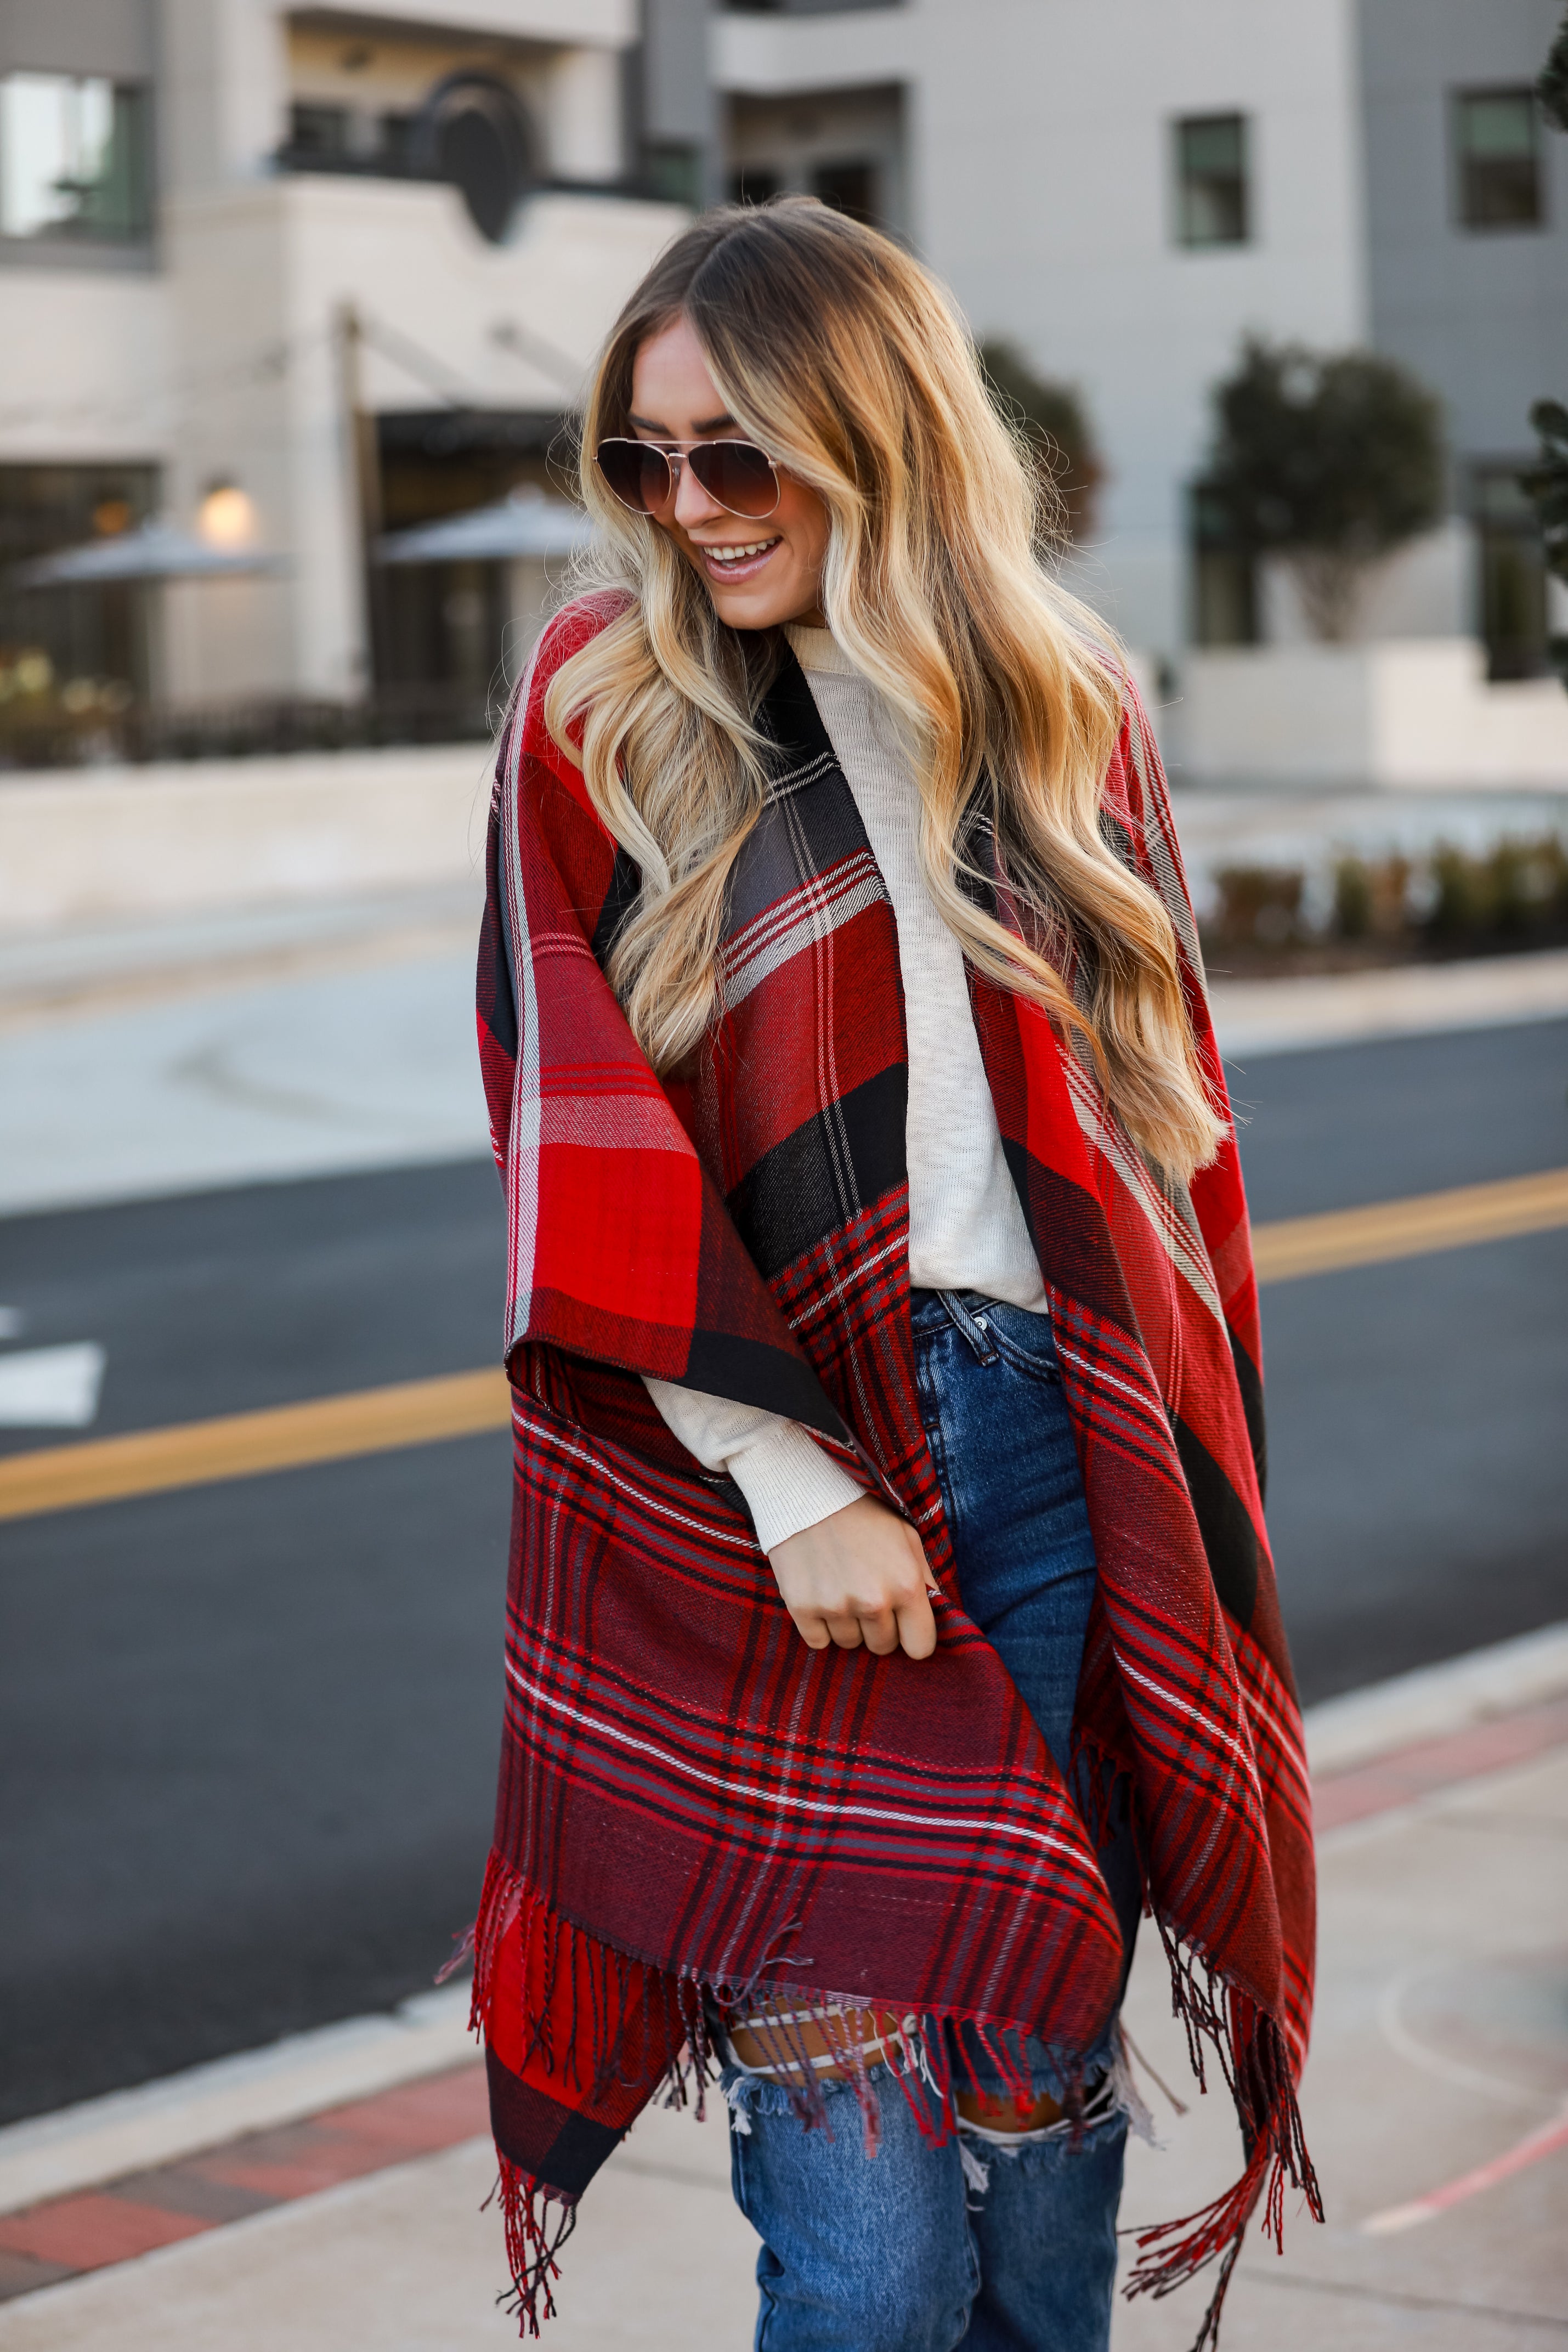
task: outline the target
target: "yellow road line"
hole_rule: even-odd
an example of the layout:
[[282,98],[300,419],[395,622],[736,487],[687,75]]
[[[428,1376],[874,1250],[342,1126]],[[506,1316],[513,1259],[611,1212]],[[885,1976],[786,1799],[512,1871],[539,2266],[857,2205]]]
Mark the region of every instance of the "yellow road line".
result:
[[1568,1224],[1568,1168],[1535,1175],[1469,1186],[1357,1208],[1271,1223],[1257,1228],[1252,1238],[1260,1284],[1417,1255],[1494,1239],[1553,1229]]
[[0,1520],[277,1470],[364,1455],[507,1426],[510,1416],[508,1385],[500,1370],[487,1370],[419,1381],[0,1458]]
[[[0,1521],[313,1464],[348,1459],[503,1428],[509,1422],[509,1391],[499,1370],[483,1370],[0,1457]],[[1540,1174],[1260,1225],[1253,1234],[1259,1280],[1266,1284],[1568,1225],[1568,1168]]]

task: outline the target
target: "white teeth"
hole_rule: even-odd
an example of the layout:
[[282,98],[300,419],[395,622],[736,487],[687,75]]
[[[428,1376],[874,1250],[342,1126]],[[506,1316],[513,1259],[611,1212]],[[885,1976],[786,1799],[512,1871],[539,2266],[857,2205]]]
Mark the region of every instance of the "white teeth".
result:
[[774,538],[743,547],[708,548],[703,551],[709,561],[722,565],[736,563],[762,553],[779,541]]

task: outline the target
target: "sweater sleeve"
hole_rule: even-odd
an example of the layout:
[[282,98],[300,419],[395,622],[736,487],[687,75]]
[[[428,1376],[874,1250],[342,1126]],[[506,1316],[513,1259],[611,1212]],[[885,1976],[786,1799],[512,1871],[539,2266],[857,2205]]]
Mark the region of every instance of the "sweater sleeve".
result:
[[726,1471],[741,1489],[753,1517],[760,1548],[767,1551],[858,1499],[866,1490],[796,1423],[776,1414],[648,1376],[644,1383],[658,1412],[679,1440],[707,1469]]

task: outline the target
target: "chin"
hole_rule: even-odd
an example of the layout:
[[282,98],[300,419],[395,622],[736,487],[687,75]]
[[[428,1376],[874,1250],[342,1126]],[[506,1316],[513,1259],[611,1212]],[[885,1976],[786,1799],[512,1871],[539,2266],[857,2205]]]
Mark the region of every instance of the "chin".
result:
[[743,591],[712,592],[714,604],[720,619],[727,626],[742,631],[757,631],[779,626],[796,616],[800,600],[774,593],[748,595]]

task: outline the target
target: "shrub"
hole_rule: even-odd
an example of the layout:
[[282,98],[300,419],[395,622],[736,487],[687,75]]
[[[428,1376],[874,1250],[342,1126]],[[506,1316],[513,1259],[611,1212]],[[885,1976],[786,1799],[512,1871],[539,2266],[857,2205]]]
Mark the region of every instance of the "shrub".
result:
[[1334,868],[1333,929],[1344,939],[1398,935],[1406,926],[1411,868],[1409,861],[1397,855],[1372,863],[1352,855],[1339,859]]
[[1443,510],[1445,461],[1438,401],[1393,361],[1354,351],[1331,356],[1249,338],[1238,372],[1217,388],[1218,434],[1204,491],[1221,512],[1234,546],[1252,555],[1277,552],[1290,564],[1310,626],[1322,639],[1337,640],[1350,634],[1367,564],[1438,522]]
[[1469,933],[1510,937],[1531,933],[1568,919],[1568,854],[1557,837],[1549,835],[1533,841],[1502,840],[1483,856],[1473,856],[1451,845],[1440,845],[1430,862],[1435,891],[1426,927],[1436,936],[1448,940]]
[[1364,862],[1356,856],[1338,859],[1334,867],[1333,923],[1337,934],[1347,939],[1364,938],[1372,929],[1373,893],[1370,872]]
[[994,404],[1007,422],[1021,433],[1034,455],[1056,534],[1070,545],[1082,542],[1092,530],[1095,496],[1104,472],[1081,398],[1072,388],[1037,376],[1010,342],[989,339],[979,345],[979,357]]
[[1305,876],[1300,869],[1256,866],[1221,868],[1214,877],[1221,903],[1208,930],[1218,941],[1236,945],[1251,943],[1281,948],[1301,935]]

